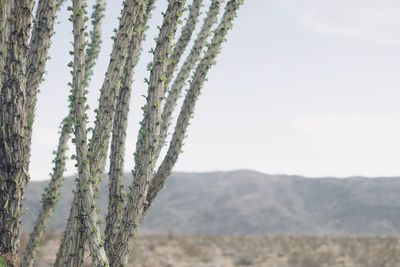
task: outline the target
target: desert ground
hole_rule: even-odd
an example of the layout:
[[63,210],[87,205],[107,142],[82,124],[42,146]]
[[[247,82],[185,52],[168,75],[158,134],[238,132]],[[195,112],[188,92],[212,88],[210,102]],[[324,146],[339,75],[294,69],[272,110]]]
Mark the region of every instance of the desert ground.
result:
[[[400,239],[392,237],[323,237],[265,236],[184,236],[170,234],[166,235],[145,235],[138,238],[134,251],[130,256],[129,267],[223,267],[244,266],[275,267],[394,267],[400,266]],[[51,266],[55,259],[55,255],[59,244],[59,237],[55,235],[49,235],[45,240],[37,262],[35,266],[40,267]],[[22,237],[22,245],[27,238]]]

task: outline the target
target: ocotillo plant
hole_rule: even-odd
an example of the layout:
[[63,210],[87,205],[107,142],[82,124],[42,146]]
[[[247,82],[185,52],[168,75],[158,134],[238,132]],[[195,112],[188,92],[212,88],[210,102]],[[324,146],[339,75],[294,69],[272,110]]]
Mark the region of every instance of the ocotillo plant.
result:
[[[124,0],[107,70],[102,86],[93,129],[87,128],[89,108],[86,103],[86,97],[90,90],[90,81],[100,49],[101,39],[101,25],[105,10],[105,0],[96,0],[91,17],[92,30],[87,32],[88,17],[86,0],[73,0],[68,5],[71,15],[73,38],[72,60],[70,64],[72,77],[70,84],[69,115],[62,121],[58,147],[55,152],[54,166],[50,181],[42,197],[42,206],[24,251],[22,260],[18,259],[20,225],[24,193],[29,179],[29,163],[37,97],[47,61],[57,11],[62,7],[63,0],[39,0],[33,17],[34,0],[3,0],[0,4],[0,152],[0,265],[32,267],[51,215],[57,202],[60,188],[63,184],[63,179],[69,139],[74,145],[77,175],[77,182],[66,228],[57,255],[55,266],[82,266],[87,247],[94,266],[125,266],[140,224],[145,213],[170,174],[179,156],[190,120],[193,115],[195,104],[201,91],[210,68],[214,63],[239,8],[244,0],[229,0],[220,21],[214,30],[223,0],[211,0],[203,22],[186,58],[182,60],[197,25],[204,0],[192,0],[188,7],[188,14],[178,37],[176,33],[185,9],[186,0],[169,0],[155,45],[151,52],[154,58],[148,66],[147,93],[134,156],[133,179],[130,189],[124,188],[124,157],[128,126],[128,117],[135,66],[140,62],[141,46],[156,0]],[[109,180],[109,203],[104,234],[101,233],[95,197],[105,170],[105,162],[110,157]],[[175,127],[171,129],[173,113],[182,93],[184,98]],[[162,147],[166,143],[169,130],[172,135],[165,157],[160,158]],[[187,92],[183,90],[192,72]]]

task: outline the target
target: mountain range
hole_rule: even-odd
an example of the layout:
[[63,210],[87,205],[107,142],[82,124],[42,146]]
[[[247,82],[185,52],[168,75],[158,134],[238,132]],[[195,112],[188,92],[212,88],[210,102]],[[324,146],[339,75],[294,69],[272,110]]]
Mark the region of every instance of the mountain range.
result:
[[[308,178],[300,176],[272,175],[246,170],[227,172],[187,173],[173,173],[146,215],[140,230],[143,233],[162,233],[171,232],[180,234],[231,235],[359,235],[397,235],[400,231],[400,177],[371,178],[355,177],[342,179],[336,178]],[[30,232],[40,207],[41,195],[48,181],[30,181],[26,195],[22,228],[24,232]],[[65,179],[65,183],[61,191],[60,200],[50,225],[50,230],[60,234],[64,229],[72,197],[72,190],[75,185],[75,179],[70,177]],[[98,205],[104,212],[107,208],[108,179],[103,179]],[[126,181],[130,182],[130,174],[126,174]]]

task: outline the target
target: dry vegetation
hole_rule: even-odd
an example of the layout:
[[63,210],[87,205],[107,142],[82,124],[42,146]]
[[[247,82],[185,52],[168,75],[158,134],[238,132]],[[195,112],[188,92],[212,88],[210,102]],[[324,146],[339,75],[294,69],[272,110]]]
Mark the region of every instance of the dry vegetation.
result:
[[[379,238],[369,237],[302,237],[280,236],[275,237],[249,236],[218,236],[180,236],[169,234],[171,235],[154,235],[140,236],[135,249],[130,258],[130,267],[219,267],[248,266],[271,267],[356,267],[393,267],[400,266],[400,239],[392,237]],[[59,238],[54,235],[49,235],[39,256],[36,266],[45,267],[50,266],[55,259],[55,254],[59,244]]]

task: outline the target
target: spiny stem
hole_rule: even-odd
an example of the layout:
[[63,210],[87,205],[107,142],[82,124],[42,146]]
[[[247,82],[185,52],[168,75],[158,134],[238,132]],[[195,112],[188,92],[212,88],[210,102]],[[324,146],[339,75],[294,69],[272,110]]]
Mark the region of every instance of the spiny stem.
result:
[[135,167],[133,173],[134,178],[124,211],[124,215],[121,224],[119,233],[115,243],[114,250],[117,255],[116,259],[109,259],[113,266],[125,266],[128,254],[132,247],[138,226],[142,216],[149,184],[149,180],[153,171],[155,162],[154,157],[155,149],[159,140],[159,130],[161,115],[161,103],[166,84],[165,74],[168,63],[169,54],[180,16],[182,12],[185,2],[184,0],[171,0],[168,5],[156,44],[154,51],[154,56],[150,73],[147,97],[147,102],[144,108],[144,117],[141,123],[136,149],[135,158]]
[[87,119],[86,110],[85,73],[85,36],[86,4],[84,0],[73,0],[73,12],[72,16],[73,24],[74,46],[73,76],[72,89],[71,106],[74,116],[74,130],[77,166],[79,171],[77,194],[79,200],[77,207],[79,211],[78,218],[84,226],[86,235],[89,241],[89,246],[91,254],[92,260],[95,266],[110,266],[107,259],[100,234],[100,229],[98,223],[96,207],[94,199],[93,185],[91,180],[88,156],[88,143],[86,123]]
[[202,5],[203,0],[193,0],[193,1],[189,9],[188,17],[185,24],[182,29],[181,34],[176,43],[171,56],[170,57],[165,76],[167,77],[166,84],[168,86],[172,78],[174,72],[179,62],[181,57],[190,41],[193,32],[195,28],[200,14],[200,10]]
[[113,258],[113,248],[114,240],[118,232],[120,223],[122,219],[123,208],[125,203],[124,177],[124,164],[125,150],[126,134],[130,101],[131,96],[134,68],[138,61],[141,49],[140,45],[145,36],[144,32],[147,27],[147,24],[154,6],[155,0],[150,0],[147,5],[146,10],[142,19],[141,26],[137,28],[130,46],[130,52],[124,71],[120,92],[118,97],[116,113],[113,124],[113,129],[111,143],[109,182],[109,194],[108,211],[106,219],[105,240],[105,246],[106,252],[109,258]]
[[162,188],[167,178],[170,174],[181,152],[187,129],[194,112],[195,105],[207,76],[209,70],[215,63],[216,58],[220,51],[222,45],[229,30],[232,28],[233,22],[239,8],[243,2],[243,0],[230,0],[226,6],[224,14],[219,25],[214,34],[211,42],[205,54],[198,65],[191,81],[190,86],[183,103],[167,153],[155,175],[151,184],[147,198],[149,204],[153,201],[157,194]]
[[105,6],[105,0],[97,0],[95,5],[93,7],[93,12],[91,17],[92,29],[89,34],[90,38],[90,41],[88,45],[86,50],[85,69],[85,80],[84,80],[86,87],[87,87],[93,73],[93,67],[94,67],[99,54],[102,41],[101,38],[101,30],[102,22],[104,18]]
[[184,63],[180,69],[173,83],[169,90],[163,110],[162,115],[160,134],[161,140],[158,147],[157,155],[159,155],[164,144],[168,134],[168,130],[171,124],[172,114],[174,111],[178,100],[184,86],[191,72],[201,58],[201,54],[205,46],[206,46],[207,40],[210,35],[212,27],[217,21],[217,17],[219,13],[222,0],[213,0],[210,6],[203,24],[199,32],[191,50]]
[[29,47],[28,54],[26,88],[26,106],[28,119],[27,132],[27,144],[26,144],[28,153],[30,153],[32,135],[32,131],[35,115],[35,111],[37,100],[37,96],[39,91],[39,87],[43,80],[45,72],[45,67],[49,57],[48,56],[51,42],[51,38],[54,34],[54,27],[56,18],[57,4],[54,0],[39,0],[37,8],[31,37]]

